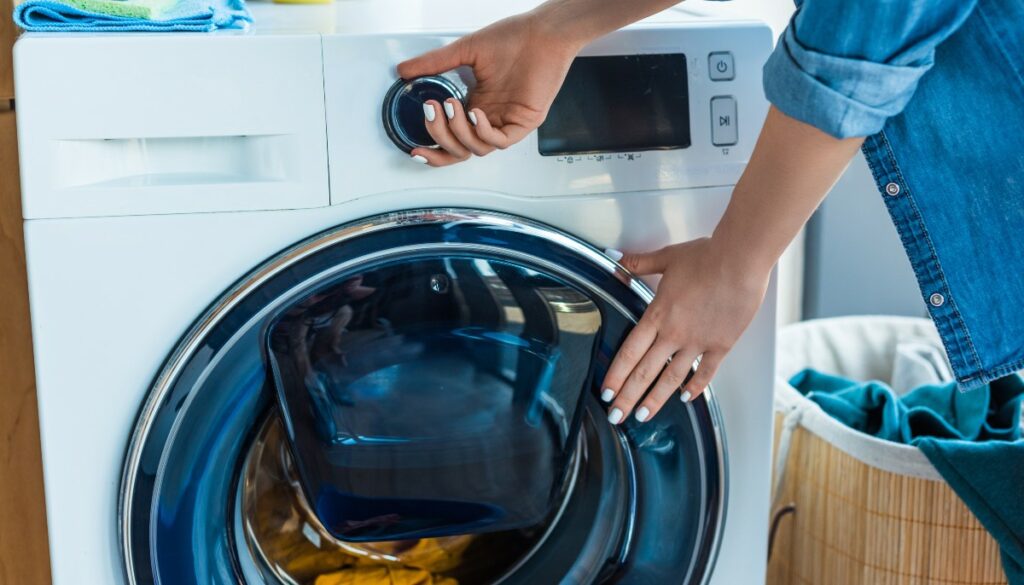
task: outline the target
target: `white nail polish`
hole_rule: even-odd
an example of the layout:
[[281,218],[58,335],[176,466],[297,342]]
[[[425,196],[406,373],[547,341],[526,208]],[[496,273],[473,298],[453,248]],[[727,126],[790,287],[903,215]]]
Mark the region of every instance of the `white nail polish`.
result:
[[605,402],[609,402],[615,397],[615,393],[611,388],[607,388],[602,391],[601,396],[601,400]]
[[608,421],[612,424],[618,424],[622,420],[623,416],[623,412],[617,408],[613,408],[609,414]]
[[425,164],[429,161],[426,158],[420,155],[415,155],[411,157],[413,161],[414,161],[418,163]]
[[449,120],[453,119],[455,115],[455,112],[453,104],[447,101],[443,102],[443,107],[446,115]]
[[468,117],[471,123],[475,126],[477,125],[477,118],[475,114],[476,113],[471,111],[469,112],[468,113]]
[[436,114],[434,107],[430,104],[423,104],[424,116],[428,122],[432,122],[435,120]]
[[650,413],[649,409],[645,407],[640,407],[635,414],[635,418],[641,423],[645,421],[648,417]]
[[685,403],[690,401],[690,400],[692,396],[690,391],[684,391],[681,396],[681,401]]
[[606,255],[607,256],[614,261],[619,261],[623,257],[623,253],[616,249],[608,248],[604,250]]

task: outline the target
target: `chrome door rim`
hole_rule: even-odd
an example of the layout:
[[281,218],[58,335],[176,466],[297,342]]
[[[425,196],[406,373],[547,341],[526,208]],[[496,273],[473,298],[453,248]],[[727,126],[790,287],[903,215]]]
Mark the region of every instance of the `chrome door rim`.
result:
[[[138,585],[134,563],[131,514],[143,449],[152,430],[155,416],[186,364],[212,329],[250,293],[276,275],[319,251],[354,238],[385,230],[416,224],[468,223],[511,230],[545,240],[574,254],[605,270],[647,305],[653,300],[653,292],[641,281],[595,248],[565,233],[543,224],[504,213],[458,208],[438,208],[395,212],[352,222],[313,236],[276,254],[234,284],[194,322],[160,370],[139,413],[129,441],[121,476],[118,504],[118,526],[121,558],[126,580],[131,585]],[[701,584],[709,583],[719,551],[727,511],[728,479],[728,463],[723,421],[711,387],[703,394],[708,406],[719,464],[718,517],[714,523],[709,558]],[[551,263],[527,254],[519,254],[565,278],[587,286],[587,281],[578,275]],[[338,269],[343,270],[367,261],[366,256],[359,256]],[[618,302],[596,287],[587,287],[615,306]],[[447,249],[458,248],[457,244],[439,242],[438,246]],[[513,251],[502,249],[502,255],[515,258],[517,254]],[[691,408],[690,418],[695,416]]]

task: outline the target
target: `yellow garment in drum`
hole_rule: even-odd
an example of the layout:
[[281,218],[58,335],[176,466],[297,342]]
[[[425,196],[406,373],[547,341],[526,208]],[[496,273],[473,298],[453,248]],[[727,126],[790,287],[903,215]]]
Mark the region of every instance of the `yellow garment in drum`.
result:
[[278,533],[263,536],[263,549],[269,560],[291,576],[311,585],[459,585],[455,579],[437,574],[457,567],[462,560],[462,554],[473,539],[467,536],[411,541],[375,543],[358,548],[354,545],[344,544],[352,553],[320,538],[322,549],[317,547],[307,534],[312,526],[298,514],[279,524]]
[[372,551],[401,559],[401,564],[379,559],[364,557],[355,557],[356,564],[343,570],[322,575],[317,578],[314,585],[458,585],[457,581],[449,577],[439,576],[433,573],[452,569],[461,562],[461,554],[469,543],[472,537],[453,537],[441,539],[423,539],[416,541],[374,543]]
[[313,585],[458,585],[456,580],[445,577],[437,577],[425,570],[401,567],[379,566],[357,566],[345,570],[318,576]]

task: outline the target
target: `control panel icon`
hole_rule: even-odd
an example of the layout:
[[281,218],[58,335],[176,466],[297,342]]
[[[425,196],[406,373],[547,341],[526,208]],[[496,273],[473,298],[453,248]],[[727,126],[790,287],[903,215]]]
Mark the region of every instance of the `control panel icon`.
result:
[[735,76],[734,66],[734,59],[731,52],[714,52],[709,54],[708,68],[711,81],[726,81],[733,80]]

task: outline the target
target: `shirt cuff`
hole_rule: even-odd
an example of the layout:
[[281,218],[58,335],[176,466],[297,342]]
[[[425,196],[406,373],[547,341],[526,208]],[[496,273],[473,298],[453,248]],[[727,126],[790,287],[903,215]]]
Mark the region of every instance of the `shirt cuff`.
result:
[[893,65],[826,54],[804,47],[796,37],[791,21],[764,67],[763,83],[767,99],[786,115],[811,125],[837,138],[872,135],[880,131],[889,117],[899,114],[910,100],[922,75],[933,65],[931,57],[908,66]]

